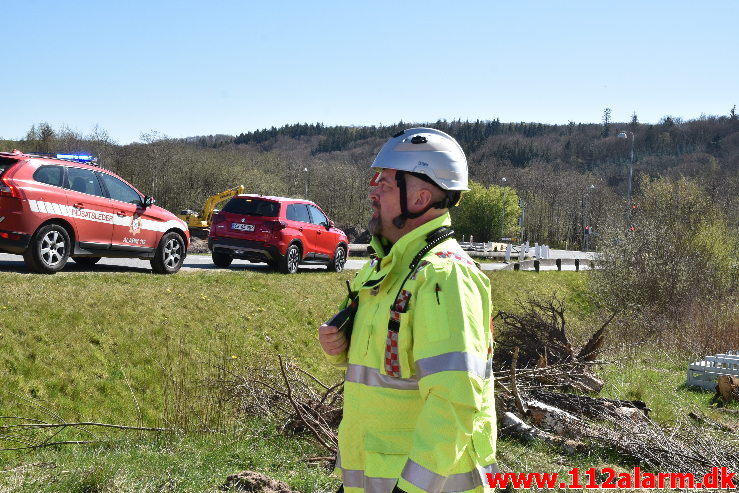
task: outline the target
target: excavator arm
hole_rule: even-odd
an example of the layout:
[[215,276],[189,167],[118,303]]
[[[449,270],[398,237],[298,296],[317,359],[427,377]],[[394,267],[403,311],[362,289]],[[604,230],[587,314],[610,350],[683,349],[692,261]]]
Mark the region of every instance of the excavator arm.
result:
[[192,233],[198,229],[207,231],[210,227],[212,221],[213,213],[217,205],[234,196],[244,192],[244,185],[238,186],[213,195],[207,198],[200,214],[190,210],[183,210],[178,216],[186,222]]
[[238,187],[232,188],[211,196],[207,199],[200,214],[201,221],[208,225],[204,227],[210,227],[212,220],[213,212],[218,204],[234,196],[244,192],[244,185],[239,185]]

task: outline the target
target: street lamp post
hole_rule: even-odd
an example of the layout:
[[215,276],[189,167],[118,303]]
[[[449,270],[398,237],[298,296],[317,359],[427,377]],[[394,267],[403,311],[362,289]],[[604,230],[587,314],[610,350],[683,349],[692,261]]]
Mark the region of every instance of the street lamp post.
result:
[[629,166],[628,189],[627,220],[630,220],[632,201],[631,194],[632,196],[632,179],[633,175],[634,153],[634,133],[630,131],[627,136],[627,132],[621,131],[616,137],[623,139],[628,139],[630,134],[631,140],[631,146]]
[[525,228],[525,201],[522,197],[519,200],[519,205],[521,209],[520,226],[520,236],[518,242],[524,244]]
[[309,176],[309,171],[307,167],[304,167],[305,179],[305,192],[304,199],[308,201],[308,196]]
[[504,235],[504,230],[505,210],[505,206],[507,190],[506,184],[507,180],[504,176],[501,181],[503,188],[502,210],[501,219],[501,241],[503,241]]
[[583,198],[583,241],[582,240],[583,251],[588,251],[589,245],[589,236],[592,232],[590,227],[589,218],[590,192],[595,189],[595,185],[591,184],[586,188]]

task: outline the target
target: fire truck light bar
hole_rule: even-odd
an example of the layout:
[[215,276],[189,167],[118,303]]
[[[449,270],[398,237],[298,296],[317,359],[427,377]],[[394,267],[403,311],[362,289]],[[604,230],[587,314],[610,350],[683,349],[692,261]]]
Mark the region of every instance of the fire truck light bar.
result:
[[61,159],[79,161],[93,161],[94,159],[92,156],[88,155],[61,154],[60,154],[56,154],[57,159]]

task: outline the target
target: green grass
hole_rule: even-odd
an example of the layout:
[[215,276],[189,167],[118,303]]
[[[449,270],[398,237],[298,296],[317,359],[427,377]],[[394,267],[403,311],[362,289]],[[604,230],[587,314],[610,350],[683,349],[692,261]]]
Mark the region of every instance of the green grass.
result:
[[[0,298],[0,372],[3,378],[0,412],[7,413],[24,398],[51,403],[69,420],[95,420],[130,424],[139,421],[139,407],[145,424],[161,425],[164,375],[183,371],[194,362],[244,367],[282,353],[321,378],[339,378],[339,373],[326,365],[316,339],[316,328],[333,314],[345,291],[344,282],[355,273],[305,272],[292,277],[259,272],[182,272],[172,277],[132,273],[61,273],[51,277],[8,273],[0,275],[4,288]],[[592,312],[592,306],[583,300],[584,276],[577,273],[531,273],[490,271],[495,309],[516,310],[515,301],[554,293],[568,301],[573,327]]]
[[[650,346],[641,346],[633,348],[624,349],[615,353],[613,362],[600,368],[598,373],[607,383],[600,395],[604,397],[631,400],[644,400],[651,410],[650,417],[659,422],[671,425],[684,421],[687,415],[692,411],[705,414],[714,421],[723,422],[728,425],[736,424],[736,418],[720,412],[712,405],[713,392],[686,387],[687,367],[690,360],[686,354],[663,351]],[[739,403],[730,403],[726,407],[739,409]]]
[[215,434],[193,434],[185,436],[162,435],[155,437],[123,437],[105,444],[47,449],[34,453],[31,460],[20,464],[10,464],[0,471],[0,491],[8,490],[23,492],[84,492],[107,491],[135,492],[150,491],[216,491],[229,475],[245,470],[266,471],[274,478],[286,482],[299,491],[335,491],[340,482],[321,467],[308,465],[304,458],[319,456],[323,453],[305,442],[286,437],[268,423],[254,420],[248,423],[249,427],[227,435]]
[[[293,277],[255,272],[182,272],[174,276],[110,273],[61,273],[50,277],[2,272],[0,304],[0,414],[56,422],[93,421],[125,425],[170,426],[175,419],[170,406],[201,397],[198,386],[213,375],[215,365],[242,375],[248,367],[267,363],[281,353],[318,376],[332,381],[340,379],[340,373],[325,363],[316,338],[316,328],[334,313],[344,291],[344,283],[353,273],[306,272]],[[336,481],[319,468],[308,468],[303,457],[323,454],[295,438],[287,439],[275,431],[273,422],[253,421],[248,428],[231,421],[222,433],[188,435],[183,438],[91,429],[94,437],[66,430],[53,440],[88,439],[107,441],[107,445],[62,446],[26,453],[0,453],[0,491],[142,491],[151,490],[202,491],[225,481],[226,476],[249,468],[263,471],[303,491],[336,490]],[[200,412],[207,403],[192,408]]]
[[[302,272],[294,277],[263,272],[183,271],[171,277],[137,273],[96,273],[62,272],[52,277],[0,272],[0,416],[30,417],[52,422],[96,421],[126,425],[163,426],[182,425],[183,414],[211,411],[208,402],[192,404],[203,396],[203,383],[214,377],[217,366],[241,375],[250,367],[271,364],[280,353],[327,382],[339,381],[341,373],[326,364],[316,338],[316,328],[333,314],[345,291],[344,282],[355,273]],[[213,421],[220,427],[217,433],[158,434],[92,429],[88,435],[76,430],[75,438],[103,442],[94,445],[60,446],[28,452],[0,452],[0,491],[209,491],[223,483],[228,475],[251,468],[285,481],[300,491],[334,491],[338,482],[319,467],[306,465],[305,457],[325,454],[304,441],[283,436],[268,419],[244,418],[232,412],[227,419]],[[658,420],[670,423],[694,408],[707,410],[711,395],[682,388],[687,362],[681,356],[644,349],[609,352],[615,363],[599,370],[606,381],[603,396],[645,400]],[[489,271],[495,310],[517,311],[516,302],[555,295],[566,303],[573,342],[579,343],[599,327],[603,321],[590,298],[585,273]],[[502,439],[499,459],[509,470],[554,471],[567,467],[603,464],[607,457],[565,457],[543,445],[530,446]],[[53,439],[70,439],[67,430]]]
[[119,274],[60,273],[54,276],[31,276],[19,274],[2,274],[3,291],[0,297],[0,372],[6,397],[0,401],[0,411],[8,413],[8,392],[53,403],[71,419],[96,419],[111,421],[129,421],[136,415],[134,395],[141,407],[146,422],[156,424],[162,405],[162,375],[178,365],[195,361],[244,365],[281,352],[309,370],[327,378],[331,372],[323,362],[315,335],[316,328],[332,314],[344,291],[343,282],[350,274],[306,273],[290,277],[253,272],[183,272],[174,276]]

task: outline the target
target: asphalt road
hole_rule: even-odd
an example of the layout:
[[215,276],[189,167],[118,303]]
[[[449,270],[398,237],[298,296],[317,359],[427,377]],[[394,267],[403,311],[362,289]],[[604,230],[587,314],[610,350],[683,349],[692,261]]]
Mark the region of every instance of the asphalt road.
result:
[[[95,271],[100,272],[151,272],[150,262],[146,260],[123,258],[102,258],[92,269],[78,266],[72,259],[65,266],[64,271],[69,272]],[[183,271],[207,270],[248,270],[270,272],[265,263],[250,263],[244,260],[234,260],[230,267],[226,269],[220,269],[213,264],[210,255],[202,255],[192,254],[187,256],[182,268]],[[16,272],[25,273],[29,272],[25,265],[22,256],[0,253],[0,272]],[[355,260],[348,260],[346,269],[357,270],[363,265],[365,261]],[[319,265],[302,265],[299,270],[326,270],[325,266]]]
[[[265,263],[253,263],[243,260],[234,260],[231,266],[227,269],[220,269],[213,264],[210,255],[191,255],[186,256],[182,269],[186,271],[201,270],[230,270],[234,271],[247,270],[270,272]],[[92,270],[99,272],[151,272],[149,260],[132,259],[103,258]],[[16,272],[29,273],[20,255],[15,255],[0,253],[0,272]],[[572,259],[582,256],[581,252],[569,252],[557,250],[552,250],[552,258]],[[482,270],[501,270],[511,266],[501,262],[486,262],[481,264]],[[359,270],[367,260],[357,260],[349,259],[346,264],[346,270]],[[88,271],[92,269],[77,266],[73,261],[69,261],[63,271],[76,272]],[[325,266],[319,265],[301,265],[300,271],[325,270]],[[563,262],[562,270],[575,270],[573,262]],[[542,265],[540,270],[556,270],[556,266]],[[581,268],[586,268],[586,262],[582,262]],[[553,255],[556,251],[558,256]]]

